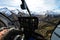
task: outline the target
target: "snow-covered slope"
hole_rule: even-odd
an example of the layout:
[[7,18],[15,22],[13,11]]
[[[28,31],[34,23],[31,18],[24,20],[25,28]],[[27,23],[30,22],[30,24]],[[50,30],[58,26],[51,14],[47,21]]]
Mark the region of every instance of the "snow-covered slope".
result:
[[13,13],[18,14],[18,12],[21,12],[17,9],[13,10],[10,11]]
[[46,11],[45,15],[48,16],[56,17],[60,15],[60,13],[58,12],[50,11]]
[[4,13],[8,16],[12,14],[8,8],[0,8],[0,12]]

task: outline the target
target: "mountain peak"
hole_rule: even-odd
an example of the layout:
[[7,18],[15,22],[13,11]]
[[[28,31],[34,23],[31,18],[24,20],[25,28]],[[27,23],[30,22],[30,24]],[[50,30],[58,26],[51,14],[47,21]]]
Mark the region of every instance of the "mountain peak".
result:
[[5,8],[0,8],[0,12],[4,13],[8,16],[12,14],[8,8],[4,7]]

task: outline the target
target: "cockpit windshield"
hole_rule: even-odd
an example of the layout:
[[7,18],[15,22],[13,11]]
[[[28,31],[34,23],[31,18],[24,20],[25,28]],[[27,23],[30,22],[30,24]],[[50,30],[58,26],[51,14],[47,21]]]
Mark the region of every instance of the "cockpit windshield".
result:
[[[31,13],[40,14],[41,14],[45,15],[47,11],[51,12],[49,11],[58,12],[59,12],[60,8],[59,4],[60,6],[60,1],[58,0],[25,0],[27,4],[29,9],[30,9]],[[22,2],[20,1],[22,0],[0,0],[0,8],[5,8],[5,7],[11,10],[16,9],[20,9],[21,10],[20,6]]]
[[[60,0],[24,0],[26,2],[26,4],[23,4],[24,2],[22,3],[22,0],[0,0],[0,20],[1,20],[0,22],[0,26],[2,26],[3,23],[6,26],[7,25],[8,26],[9,25],[10,26],[14,25],[15,26],[18,24],[19,25],[19,23],[17,22],[14,24],[15,21],[18,19],[18,17],[24,16],[25,19],[25,16],[29,16],[28,13],[31,13],[31,15],[38,18],[38,29],[34,31],[44,36],[45,39],[47,39],[47,40],[60,40],[60,36],[57,38],[57,36],[56,36],[58,34],[60,35],[60,31],[59,28],[60,28],[60,25],[58,27],[57,24],[60,21]],[[23,10],[22,7],[24,8],[25,7],[27,8]],[[23,5],[21,6],[21,4]],[[12,21],[10,19],[12,19]],[[1,22],[3,20],[3,22]],[[55,30],[55,28],[57,29]],[[53,31],[54,29],[55,31]],[[59,31],[57,32],[57,30]],[[14,22],[11,22],[14,21]],[[5,15],[5,14],[7,14]],[[58,33],[56,34],[56,33]],[[24,7],[23,7],[24,6]],[[27,7],[26,6],[27,6]],[[27,11],[28,10],[28,11]],[[16,20],[15,20],[16,19]],[[24,20],[23,20],[24,21]],[[28,20],[27,20],[28,21]],[[35,21],[34,21],[35,22]],[[25,25],[25,24],[24,24]],[[55,32],[56,32],[56,33]],[[56,38],[56,39],[55,39]]]

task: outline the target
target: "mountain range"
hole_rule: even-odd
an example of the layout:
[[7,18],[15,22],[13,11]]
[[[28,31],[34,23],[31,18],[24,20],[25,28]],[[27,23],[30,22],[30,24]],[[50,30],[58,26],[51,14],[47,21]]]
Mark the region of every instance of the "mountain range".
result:
[[[41,15],[44,14],[45,16],[51,16],[54,17],[54,16],[59,16],[60,14],[59,12],[54,12],[55,11],[47,10],[48,11],[42,12],[38,14],[37,12],[31,12],[32,16]],[[5,8],[0,8],[0,12],[5,13],[8,16],[12,14],[11,12],[15,13],[15,14],[18,14],[18,12],[21,12],[17,9],[16,10],[9,10],[8,8],[5,7]],[[25,12],[24,15],[28,15]],[[22,12],[23,13],[23,12]],[[20,13],[21,14],[21,13]]]

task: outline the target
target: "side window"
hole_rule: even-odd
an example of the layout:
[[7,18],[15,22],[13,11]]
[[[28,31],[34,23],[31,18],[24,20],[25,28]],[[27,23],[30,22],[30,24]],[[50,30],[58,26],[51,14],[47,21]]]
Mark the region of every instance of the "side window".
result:
[[60,40],[60,22],[59,22],[56,27],[52,34],[51,39],[52,40]]

